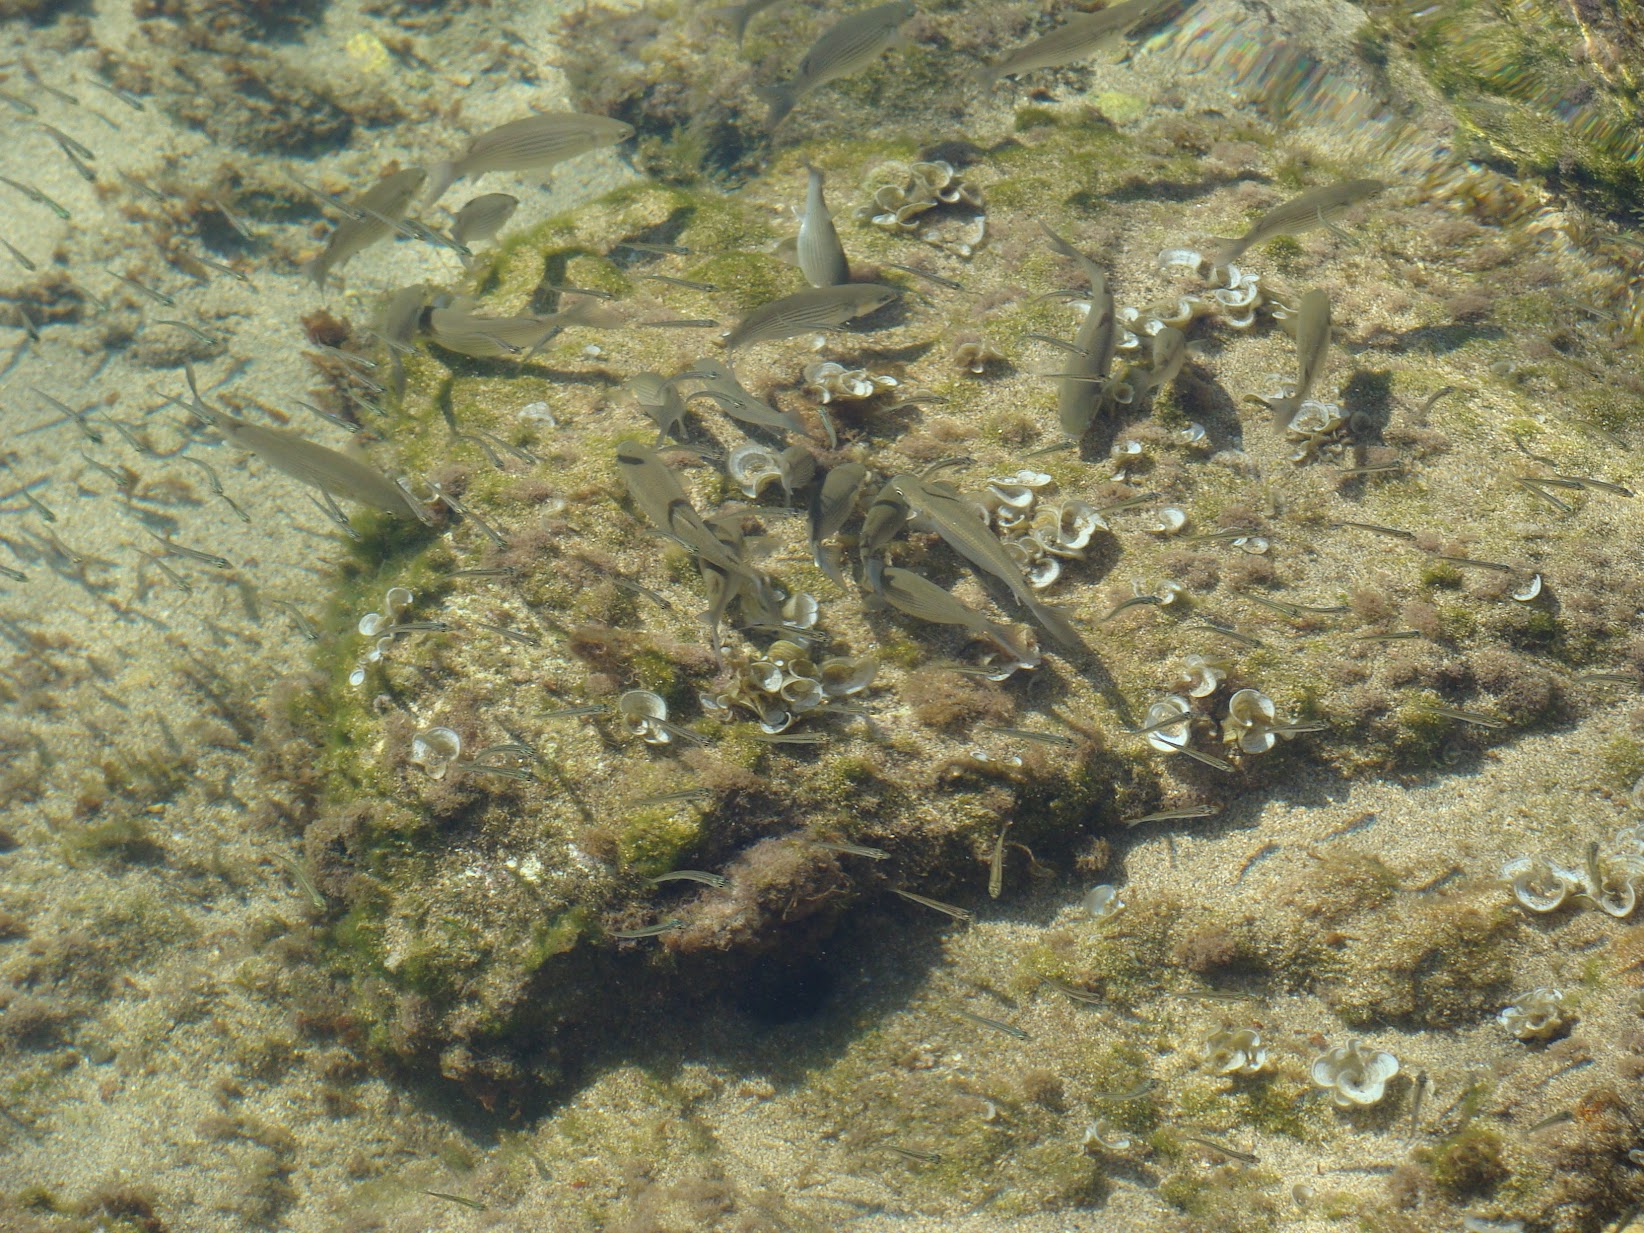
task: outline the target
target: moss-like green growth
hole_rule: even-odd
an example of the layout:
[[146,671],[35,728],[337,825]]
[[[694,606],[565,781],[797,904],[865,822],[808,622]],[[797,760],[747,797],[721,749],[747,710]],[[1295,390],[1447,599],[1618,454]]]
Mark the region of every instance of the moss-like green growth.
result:
[[64,831],[60,841],[63,857],[71,864],[94,862],[113,864],[150,864],[164,860],[164,850],[137,816],[119,816],[101,820]]
[[1438,1145],[1420,1154],[1430,1171],[1435,1184],[1454,1197],[1467,1198],[1488,1193],[1506,1178],[1509,1172],[1501,1135],[1488,1127],[1471,1124]]

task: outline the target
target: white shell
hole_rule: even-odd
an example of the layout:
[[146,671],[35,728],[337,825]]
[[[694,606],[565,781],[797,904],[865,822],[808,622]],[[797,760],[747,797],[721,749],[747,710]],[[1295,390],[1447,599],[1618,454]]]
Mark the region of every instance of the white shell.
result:
[[1233,546],[1238,547],[1247,554],[1256,555],[1262,555],[1268,552],[1270,545],[1266,538],[1259,536],[1238,537],[1232,541]]
[[434,779],[443,779],[451,763],[460,757],[462,744],[460,736],[455,730],[447,727],[436,727],[419,732],[413,737],[411,753],[408,760],[412,763],[421,767]]
[[1258,1074],[1268,1063],[1268,1051],[1262,1044],[1260,1033],[1254,1027],[1239,1028],[1223,1027],[1211,1032],[1201,1045],[1201,1058],[1217,1075]]
[[765,446],[749,442],[731,451],[726,461],[727,473],[733,482],[750,498],[757,498],[764,489],[772,483],[780,481],[782,474],[780,462],[773,452]]
[[1339,405],[1310,399],[1303,402],[1288,424],[1288,432],[1302,436],[1315,437],[1335,432],[1345,422]]
[[1143,721],[1143,726],[1148,727],[1160,723],[1174,714],[1182,716],[1181,725],[1172,724],[1148,733],[1148,741],[1151,747],[1162,752],[1177,752],[1188,744],[1190,730],[1187,722],[1192,716],[1191,704],[1185,697],[1173,694],[1149,707]]
[[1091,889],[1081,900],[1081,906],[1093,919],[1100,920],[1111,919],[1124,909],[1125,905],[1116,887],[1109,884],[1099,884]]
[[1565,994],[1560,990],[1548,987],[1538,987],[1516,998],[1499,1012],[1497,1022],[1521,1041],[1549,1039],[1563,1027],[1566,1021],[1563,1009]]
[[1380,1051],[1363,1049],[1356,1040],[1345,1046],[1334,1046],[1312,1064],[1310,1074],[1315,1084],[1331,1090],[1335,1102],[1339,1107],[1367,1106],[1377,1103],[1384,1096],[1387,1084],[1399,1071],[1401,1065],[1393,1055]]
[[1164,506],[1157,510],[1159,521],[1152,529],[1155,533],[1163,535],[1173,535],[1178,533],[1186,527],[1187,519],[1186,512],[1179,507],[1171,506]]
[[1177,686],[1185,690],[1190,697],[1197,698],[1207,697],[1214,693],[1226,676],[1225,662],[1193,653],[1185,658],[1183,669],[1176,682]]
[[1205,262],[1205,258],[1196,250],[1186,249],[1163,250],[1158,256],[1157,264],[1168,273],[1183,273],[1197,275]]
[[357,627],[358,632],[367,637],[377,637],[383,629],[392,623],[390,619],[377,612],[366,613],[359,621]]
[[1229,741],[1236,740],[1241,750],[1253,754],[1269,751],[1277,741],[1270,729],[1274,724],[1276,712],[1272,700],[1258,690],[1246,688],[1237,691],[1229,698],[1227,724]]
[[1027,569],[1026,576],[1033,589],[1043,589],[1051,585],[1059,578],[1062,566],[1060,562],[1055,556],[1040,559]]
[[395,619],[414,603],[414,593],[403,586],[397,586],[388,589],[384,597],[384,612],[391,620]]
[[629,690],[618,698],[617,709],[631,734],[639,736],[648,744],[663,745],[670,743],[672,737],[664,725],[668,714],[666,702],[660,695],[648,690]]
[[1179,431],[1177,437],[1186,447],[1193,448],[1204,446],[1207,441],[1207,432],[1203,425],[1197,422],[1191,422],[1186,428]]
[[1511,593],[1511,599],[1523,603],[1531,603],[1540,596],[1543,586],[1541,574],[1535,574],[1530,581],[1521,588]]
[[1558,909],[1579,884],[1579,875],[1562,869],[1541,857],[1521,857],[1504,864],[1500,875],[1510,882],[1515,898],[1527,910],[1541,914],[1549,913]]
[[782,617],[786,623],[800,629],[808,629],[813,627],[818,619],[819,607],[817,600],[812,595],[802,592],[797,592],[783,601],[781,608]]
[[819,674],[824,692],[831,698],[845,697],[861,692],[871,684],[877,673],[877,661],[868,655],[852,658],[836,657],[826,660],[821,664]]

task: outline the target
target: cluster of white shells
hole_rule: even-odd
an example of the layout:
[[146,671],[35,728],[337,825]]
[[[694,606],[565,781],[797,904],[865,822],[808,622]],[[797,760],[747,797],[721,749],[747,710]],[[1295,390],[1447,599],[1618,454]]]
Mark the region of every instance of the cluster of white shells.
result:
[[1267,302],[1260,286],[1260,275],[1242,270],[1236,266],[1215,267],[1195,249],[1173,249],[1159,253],[1157,264],[1168,273],[1184,273],[1193,277],[1205,275],[1215,284],[1196,294],[1179,296],[1175,305],[1156,305],[1145,310],[1120,310],[1119,319],[1134,331],[1137,320],[1142,324],[1139,332],[1152,336],[1164,324],[1184,329],[1195,317],[1216,314],[1231,328],[1243,330],[1255,325],[1257,311]]
[[[1273,700],[1254,688],[1242,688],[1228,695],[1224,712],[1218,719],[1195,706],[1215,697],[1226,676],[1225,662],[1197,655],[1188,656],[1176,685],[1184,692],[1172,693],[1149,707],[1142,726],[1162,725],[1147,734],[1150,745],[1161,752],[1179,752],[1191,743],[1193,721],[1203,718],[1216,724],[1222,742],[1252,756],[1272,750],[1279,736],[1289,735],[1292,725],[1278,721]],[[1166,723],[1174,716],[1180,716],[1180,723]]]
[[1054,480],[1045,473],[1024,469],[1011,476],[988,479],[981,499],[990,523],[1032,587],[1044,590],[1060,577],[1063,559],[1082,559],[1096,531],[1109,529],[1096,508],[1079,499],[1047,501],[1054,488]]
[[1362,1046],[1359,1041],[1350,1041],[1346,1046],[1333,1046],[1312,1063],[1310,1072],[1313,1082],[1320,1087],[1329,1090],[1335,1103],[1342,1108],[1373,1105],[1383,1099],[1388,1082],[1399,1073],[1399,1061],[1389,1053]]
[[1501,1010],[1497,1017],[1498,1023],[1521,1041],[1546,1040],[1557,1034],[1571,1020],[1565,1006],[1565,994],[1560,990],[1548,987],[1539,987],[1520,996]]
[[[856,216],[879,227],[905,234],[916,234],[922,240],[946,249],[962,257],[970,257],[985,237],[986,219],[981,191],[977,186],[967,183],[951,164],[943,161],[913,163],[902,182],[882,185],[875,190],[870,204],[859,209]],[[930,211],[944,205],[975,212],[968,222],[956,228],[941,226],[924,217]]]
[[718,693],[700,695],[705,713],[727,717],[737,707],[755,714],[762,730],[769,735],[783,732],[808,713],[858,693],[870,686],[877,672],[877,662],[871,657],[830,657],[817,664],[810,657],[809,651],[795,642],[781,638],[761,653],[748,648],[726,654],[726,664],[734,676],[730,687]]
[[898,379],[888,374],[873,373],[865,369],[849,369],[834,360],[809,363],[804,369],[805,392],[825,404],[837,401],[850,401],[871,398],[882,391],[899,387]]
[[1267,1067],[1269,1056],[1259,1031],[1253,1027],[1235,1027],[1224,1025],[1210,1032],[1201,1044],[1201,1060],[1215,1073],[1223,1075],[1255,1075]]
[[1597,842],[1590,844],[1581,868],[1572,868],[1540,856],[1518,858],[1504,864],[1501,873],[1519,903],[1528,910],[1540,914],[1555,912],[1568,902],[1581,902],[1618,919],[1629,917],[1637,904],[1637,883],[1644,878],[1644,824],[1634,824],[1617,831],[1610,851],[1603,850]]
[[382,659],[393,640],[395,629],[402,614],[410,608],[415,598],[414,593],[404,587],[396,586],[386,590],[381,612],[368,612],[357,622],[357,630],[364,637],[375,640],[365,655],[365,662],[355,667],[350,674],[350,684],[356,686],[363,684],[366,674],[365,663],[376,663]]

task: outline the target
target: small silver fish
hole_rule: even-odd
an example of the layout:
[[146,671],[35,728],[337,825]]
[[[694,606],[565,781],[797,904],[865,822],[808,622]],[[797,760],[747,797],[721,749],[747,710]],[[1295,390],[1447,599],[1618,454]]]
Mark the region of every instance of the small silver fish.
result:
[[822,171],[813,165],[807,165],[808,181],[806,205],[797,240],[797,256],[799,267],[812,287],[824,287],[841,285],[849,282],[850,274],[849,264],[824,199],[824,180]]
[[1288,426],[1303,402],[1308,399],[1327,362],[1331,333],[1331,306],[1327,292],[1315,288],[1303,295],[1296,309],[1295,339],[1298,357],[1298,375],[1293,394],[1288,397],[1262,400],[1272,412],[1273,427],[1281,430]]
[[396,516],[426,520],[405,491],[375,468],[354,458],[281,429],[251,423],[207,406],[199,397],[192,366],[185,366],[194,413],[217,429],[232,444],[258,455],[270,466],[333,497],[355,501]]
[[1057,641],[1070,648],[1080,648],[1083,641],[1062,612],[1041,602],[1028,585],[1020,568],[991,529],[978,518],[971,506],[944,484],[926,482],[907,473],[893,478],[887,485],[899,491],[911,511],[926,518],[948,545],[975,566],[999,579]]
[[451,237],[456,243],[465,245],[472,241],[488,240],[494,237],[511,218],[519,203],[518,198],[505,193],[489,193],[472,198],[457,211],[451,229]]
[[711,398],[726,415],[741,422],[785,433],[803,434],[803,426],[790,414],[774,408],[742,387],[729,367],[710,357],[705,357],[692,364],[689,370],[672,379],[676,382],[689,378],[703,381],[702,387],[686,396],[686,401],[699,397]]
[[1094,12],[1077,15],[1056,29],[979,70],[975,82],[984,87],[1001,77],[1015,75],[1042,68],[1055,67],[1087,59],[1120,36],[1155,19],[1177,4],[1180,0],[1129,0]]
[[1041,225],[1055,251],[1078,262],[1091,284],[1090,308],[1068,350],[1072,356],[1066,372],[1062,373],[1058,391],[1058,413],[1062,428],[1071,438],[1082,438],[1104,405],[1106,386],[1116,345],[1115,303],[1100,267],[1049,228]]
[[883,284],[863,283],[807,289],[768,303],[750,312],[726,338],[725,345],[731,350],[757,342],[784,339],[809,332],[839,328],[852,319],[868,314],[900,298],[900,290]]
[[743,3],[721,7],[711,11],[713,15],[727,18],[732,24],[739,44],[743,43],[747,27],[752,18],[762,12],[787,2],[787,0],[744,0]]
[[589,301],[555,314],[499,318],[481,316],[461,307],[434,308],[427,315],[426,329],[430,339],[445,349],[478,358],[513,358],[527,359],[564,328],[571,325],[608,325],[616,322],[608,313],[598,311],[593,302]]
[[385,177],[352,204],[353,215],[344,217],[332,234],[324,250],[305,267],[305,272],[323,289],[330,272],[340,267],[365,248],[390,234],[396,222],[405,214],[429,174],[422,168],[410,168]]
[[544,112],[501,125],[470,140],[462,154],[432,167],[426,203],[435,202],[454,181],[491,172],[542,169],[598,148],[619,144],[633,136],[634,130],[630,124],[603,116],[564,112]]
[[914,572],[900,567],[886,566],[880,574],[880,594],[891,605],[910,616],[933,623],[957,625],[966,628],[974,635],[1010,648],[1017,648],[1021,637],[1009,626],[993,620],[964,604],[944,588]]
[[1218,248],[1211,259],[1214,266],[1223,267],[1237,260],[1251,247],[1279,236],[1294,235],[1319,226],[1334,227],[1333,219],[1352,207],[1384,191],[1389,186],[1379,179],[1363,178],[1349,180],[1311,190],[1276,207],[1263,216],[1241,237],[1220,240]]
[[1153,336],[1150,368],[1142,382],[1143,389],[1138,393],[1152,392],[1170,384],[1180,372],[1187,357],[1187,338],[1179,328],[1165,325]]
[[904,41],[899,27],[916,13],[916,6],[908,0],[894,1],[848,15],[822,33],[804,56],[794,75],[788,82],[760,89],[759,93],[770,106],[767,128],[775,130],[802,97],[827,83],[865,68],[891,47]]

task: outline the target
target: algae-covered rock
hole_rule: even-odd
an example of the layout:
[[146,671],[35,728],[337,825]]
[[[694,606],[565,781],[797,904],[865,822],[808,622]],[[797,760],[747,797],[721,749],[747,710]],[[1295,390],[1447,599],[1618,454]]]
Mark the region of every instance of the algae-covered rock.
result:
[[[1438,166],[1420,183],[1207,108],[1161,107],[1137,88],[1076,102],[975,99],[961,137],[891,122],[905,96],[873,75],[814,95],[775,139],[750,118],[755,74],[699,24],[659,10],[618,28],[579,104],[634,123],[649,180],[509,233],[432,300],[376,458],[424,499],[431,527],[369,519],[336,601],[337,626],[361,630],[322,652],[318,689],[292,699],[288,720],[313,748],[308,857],[372,1047],[390,1062],[430,1065],[490,1103],[523,1104],[601,1054],[644,1005],[811,1004],[792,989],[878,912],[944,925],[1035,878],[1102,871],[1137,822],[1179,824],[1285,790],[1298,777],[1428,776],[1600,707],[1644,662],[1629,608],[1640,568],[1613,547],[1638,531],[1613,442],[1640,374],[1601,318],[1568,313],[1557,286],[1597,283],[1603,263],[1525,223],[1524,190],[1487,169]],[[917,1026],[858,1041],[793,1097],[851,1156],[891,1170],[936,1211],[982,1203],[1001,1160],[1014,1170],[1010,1212],[1098,1203],[1122,1170],[1065,1095],[1114,1104],[1100,1119],[1170,1165],[1160,1194],[1184,1220],[1232,1212],[1241,1228],[1275,1221],[1267,1173],[1231,1171],[1201,1185],[1192,1158],[1253,1131],[1306,1142],[1336,1132],[1330,1109],[1312,1105],[1299,1029],[1272,1027],[1273,1073],[1228,1078],[1173,1062],[1168,1091],[1149,1088],[1149,1060],[1179,1046],[1177,999],[1213,980],[1313,998],[1342,1030],[1464,1028],[1489,1022],[1518,978],[1511,951],[1527,931],[1494,885],[1424,898],[1389,861],[1342,846],[1272,899],[1236,913],[1198,911],[1186,887],[1021,947],[1014,980],[978,961],[963,1023],[1009,1038],[1015,1009],[1053,1029],[1060,1085],[1012,1058],[941,1091],[916,1074]],[[788,256],[808,165],[820,169],[855,280],[895,286],[897,301],[837,328],[726,349],[725,329],[806,285]],[[1343,218],[1251,247],[1233,271],[1200,256],[1303,191],[1372,172],[1397,181]],[[1061,381],[1081,363],[1091,271],[1114,296],[1116,359],[1088,433],[1065,442]],[[1330,303],[1313,402],[1290,408],[1303,308]],[[753,45],[761,81],[803,43],[786,28]],[[811,543],[829,476],[853,477],[838,523]],[[923,42],[975,49],[947,8],[924,19]],[[727,475],[726,461],[751,440],[763,446],[768,482]],[[719,65],[695,94],[670,86],[670,64]],[[1134,1021],[1083,1024],[1090,998]],[[990,542],[1024,572],[988,570]]]

